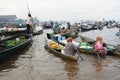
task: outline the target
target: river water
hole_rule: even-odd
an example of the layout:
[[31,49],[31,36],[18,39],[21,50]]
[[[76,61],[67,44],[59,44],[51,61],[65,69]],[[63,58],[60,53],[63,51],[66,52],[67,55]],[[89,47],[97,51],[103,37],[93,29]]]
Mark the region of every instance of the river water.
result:
[[[79,58],[78,62],[73,62],[64,60],[51,54],[46,50],[44,48],[44,41],[45,33],[52,31],[50,30],[44,30],[43,34],[39,35],[33,37],[33,42],[27,47],[22,51],[19,51],[19,55],[15,55],[6,60],[0,62],[0,80],[120,80],[120,57],[109,56],[105,59],[106,58],[102,58],[102,62],[99,62],[96,56],[91,55],[87,54],[81,54],[84,60],[82,62]],[[112,29],[106,29],[99,31],[100,30],[86,32],[84,33],[80,33],[83,35],[94,38],[97,34],[101,34],[101,32],[102,32],[106,41],[107,41],[106,39],[110,38],[108,41],[111,41],[111,43],[115,44],[119,44],[119,38],[116,37],[114,32],[114,36],[118,41],[115,40],[111,38],[112,36],[107,36],[113,34],[113,32],[117,30],[116,28]],[[115,41],[117,42],[115,43],[114,41]],[[95,36],[93,36],[94,34]],[[110,40],[111,39],[113,40]]]

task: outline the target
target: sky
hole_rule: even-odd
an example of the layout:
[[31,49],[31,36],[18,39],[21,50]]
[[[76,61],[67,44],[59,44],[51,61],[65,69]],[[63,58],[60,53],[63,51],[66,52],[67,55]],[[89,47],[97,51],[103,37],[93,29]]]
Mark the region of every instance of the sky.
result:
[[27,16],[28,13],[27,2],[31,13],[33,17],[36,17],[41,20],[52,20],[61,21],[66,20],[64,21],[85,20],[102,20],[104,18],[106,20],[120,20],[120,0],[0,0],[0,15],[15,15],[19,18],[21,18],[25,19]]

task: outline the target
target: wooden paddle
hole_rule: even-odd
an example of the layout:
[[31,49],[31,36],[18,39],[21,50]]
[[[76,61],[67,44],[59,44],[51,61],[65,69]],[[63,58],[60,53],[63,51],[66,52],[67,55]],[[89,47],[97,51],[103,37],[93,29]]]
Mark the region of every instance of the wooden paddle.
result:
[[78,52],[78,50],[76,46],[77,53],[78,55],[81,59],[83,61],[82,55],[81,57],[79,50]]
[[97,56],[99,61],[101,62],[102,60],[98,52],[97,51]]

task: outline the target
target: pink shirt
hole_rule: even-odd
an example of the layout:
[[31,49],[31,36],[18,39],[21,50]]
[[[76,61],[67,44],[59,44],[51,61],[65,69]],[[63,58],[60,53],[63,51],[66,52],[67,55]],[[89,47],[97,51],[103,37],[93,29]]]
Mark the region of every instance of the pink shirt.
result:
[[96,50],[99,50],[103,48],[103,46],[101,42],[96,42],[95,47]]

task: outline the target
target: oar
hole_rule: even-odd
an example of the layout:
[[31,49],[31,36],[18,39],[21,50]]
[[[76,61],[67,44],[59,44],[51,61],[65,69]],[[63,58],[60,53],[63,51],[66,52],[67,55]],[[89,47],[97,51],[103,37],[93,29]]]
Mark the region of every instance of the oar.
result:
[[78,56],[82,59],[80,60],[83,60],[82,56],[81,56],[79,51],[78,50],[76,46],[76,48]]
[[102,60],[98,52],[97,51],[97,56],[99,61],[101,62]]

